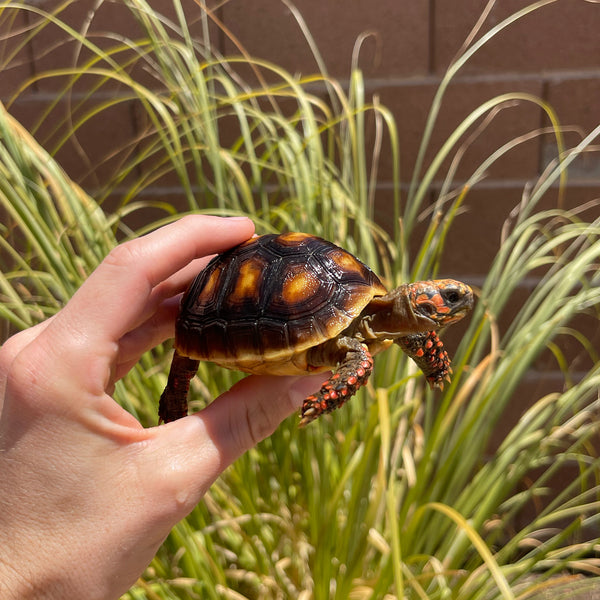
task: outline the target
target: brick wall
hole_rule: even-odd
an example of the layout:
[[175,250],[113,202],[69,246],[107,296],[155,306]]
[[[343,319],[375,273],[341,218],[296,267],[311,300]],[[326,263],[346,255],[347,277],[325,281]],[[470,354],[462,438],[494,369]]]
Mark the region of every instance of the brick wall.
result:
[[[297,3],[332,75],[342,79],[348,75],[355,41],[365,30],[376,34],[365,41],[360,59],[369,92],[378,95],[382,103],[394,112],[399,130],[404,181],[410,177],[431,101],[445,71],[487,4],[480,0],[385,1],[355,0],[342,2],[301,0]],[[548,5],[503,31],[470,60],[449,87],[432,141],[434,151],[475,107],[495,96],[512,91],[531,93],[553,104],[562,123],[576,126],[586,133],[600,123],[600,5],[578,0],[567,0]],[[445,269],[483,276],[496,249],[503,220],[519,200],[525,183],[536,176],[553,153],[552,137],[536,137],[505,156],[492,169],[483,185],[472,192],[468,214],[460,219],[472,242],[467,249],[457,235],[450,242]],[[223,8],[223,20],[251,54],[274,60],[293,71],[305,72],[316,67],[292,14],[282,3],[272,0],[255,0],[251,3],[229,2]],[[486,156],[511,139],[545,125],[541,108],[524,102],[515,108],[504,110],[468,150],[457,175],[467,178]],[[576,203],[599,196],[600,162],[591,160],[578,171],[579,180],[572,182],[570,202]],[[483,32],[530,3],[512,0],[497,2],[487,17]],[[386,180],[391,174],[391,165],[384,155],[380,172],[382,183],[378,209],[383,213],[386,205]],[[567,135],[567,144],[578,143],[580,132]],[[224,51],[234,51],[233,45],[228,41]],[[470,250],[477,246],[476,257]]]
[[[432,97],[445,70],[488,4],[482,0],[297,0],[296,4],[318,46],[331,75],[343,79],[348,77],[355,40],[364,32],[372,33],[363,43],[360,60],[369,93],[374,94],[395,113],[400,135],[403,180],[408,181]],[[600,123],[600,3],[583,0],[558,0],[527,16],[495,37],[461,70],[449,88],[431,145],[435,150],[470,111],[483,102],[502,93],[520,91],[538,96],[554,106],[562,123],[574,126],[565,138],[569,147]],[[460,217],[445,254],[444,271],[477,282],[481,281],[497,248],[504,219],[520,199],[524,186],[538,175],[553,154],[552,136],[537,136],[520,145],[495,165],[484,181],[469,193],[468,211]],[[273,61],[293,72],[312,73],[318,68],[290,8],[278,0],[231,0],[218,7],[217,16],[250,54]],[[100,121],[91,122],[80,130],[79,140],[89,160],[83,159],[75,146],[65,146],[56,156],[70,174],[91,191],[105,169],[111,169],[110,150],[132,139],[138,126],[134,107],[122,103]],[[0,51],[6,56],[17,48],[11,67],[0,74],[0,97],[6,102],[29,75],[73,63],[74,46],[60,43],[56,28],[49,28],[31,43],[18,48],[20,35],[32,20],[20,12],[13,21],[4,18],[0,25]],[[510,139],[547,125],[541,108],[526,102],[502,111],[467,152],[457,175],[466,179],[483,158]],[[32,127],[56,93],[57,80],[41,80],[12,103],[11,110],[24,124]],[[592,155],[578,163],[571,176],[567,203],[574,205],[599,196],[600,161]],[[103,3],[89,26],[90,31],[110,31],[134,36],[135,24],[118,3]],[[530,3],[522,0],[498,0],[490,9],[479,35]],[[381,187],[377,200],[378,213],[384,216],[389,205],[391,163],[384,155],[381,167]],[[92,1],[80,0],[62,14],[77,30],[85,23]],[[550,374],[545,379],[533,377],[536,397],[560,381]],[[229,36],[215,32],[221,53],[238,53]],[[150,3],[168,14],[170,2],[155,0]],[[190,1],[187,6],[191,22],[197,18],[198,7]],[[39,0],[33,4],[49,10],[57,1]],[[37,134],[42,140],[51,128],[47,122]],[[199,24],[192,24],[192,31],[199,35]]]
[[[365,75],[368,93],[378,95],[382,103],[393,111],[399,128],[403,180],[409,180],[431,101],[445,70],[486,7],[484,0],[377,0],[298,0],[296,4],[317,44],[331,75],[343,80],[348,77],[355,40],[364,32],[372,33],[363,43],[359,63]],[[587,0],[558,0],[523,18],[499,34],[466,64],[449,88],[434,133],[429,158],[466,115],[482,102],[503,93],[517,91],[533,94],[553,104],[562,123],[577,128],[565,137],[571,146],[600,122],[600,5]],[[541,136],[522,144],[493,166],[484,183],[471,193],[469,213],[461,218],[460,226],[466,228],[479,250],[475,259],[457,237],[451,244],[445,268],[482,276],[493,254],[504,217],[519,200],[524,184],[536,176],[555,152],[551,136]],[[230,1],[223,4],[216,12],[229,31],[253,55],[273,61],[293,72],[312,73],[318,68],[291,10],[279,0]],[[63,33],[50,26],[30,43],[18,48],[31,18],[24,12],[17,12],[14,20],[5,17],[0,23],[0,58],[18,49],[10,67],[0,73],[0,97],[5,103],[30,75],[72,64],[76,45],[60,43]],[[132,139],[138,126],[134,107],[123,103],[80,129],[79,140],[89,160],[69,144],[56,155],[68,172],[92,191],[96,180],[113,167],[107,157],[115,147]],[[509,140],[546,124],[540,107],[523,103],[502,111],[467,152],[458,171],[458,179],[468,177],[484,157]],[[119,3],[103,3],[87,26],[92,1],[78,0],[60,16],[77,29],[88,26],[90,32],[107,32],[135,36],[136,24]],[[35,124],[62,84],[58,79],[41,79],[11,104],[11,112],[29,127]],[[571,181],[569,202],[576,203],[598,196],[600,161],[592,157],[576,167]],[[482,28],[482,33],[530,2],[513,0],[499,0],[491,9]],[[384,154],[380,169],[381,190],[378,199],[378,213],[386,214],[391,166],[389,155]],[[234,43],[225,35],[214,35],[224,55],[238,52]],[[169,0],[155,0],[150,4],[169,15]],[[36,132],[39,139],[46,140],[53,124],[46,123]],[[38,0],[32,4],[48,10],[59,3],[55,0]],[[197,19],[198,9],[191,0],[187,4],[191,22]],[[191,29],[200,35],[199,23]],[[85,78],[77,89],[86,89]]]

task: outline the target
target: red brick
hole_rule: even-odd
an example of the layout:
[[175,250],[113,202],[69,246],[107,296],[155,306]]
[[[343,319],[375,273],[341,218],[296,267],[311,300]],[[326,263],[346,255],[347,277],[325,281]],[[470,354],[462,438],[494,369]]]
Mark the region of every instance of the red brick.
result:
[[[103,2],[90,20],[93,4],[90,0],[83,0],[69,4],[57,17],[77,31],[86,31],[86,38],[103,50],[111,49],[121,45],[120,37],[136,40],[147,36],[133,14],[123,3],[113,2]],[[36,72],[41,73],[53,69],[59,69],[85,65],[95,54],[83,47],[66,32],[54,24],[49,24],[32,41],[33,51],[36,58]],[[196,3],[188,0],[183,3],[188,16],[187,24],[193,39],[200,41],[202,37],[201,10]],[[126,69],[133,72],[136,80],[151,87],[159,87],[160,83],[149,74],[150,66],[140,59]],[[167,19],[177,22],[172,2],[161,0],[153,3],[152,8],[159,14],[165,15]],[[66,86],[67,80],[63,77],[42,79],[39,84],[41,90],[59,90]],[[85,91],[98,82],[98,75],[83,76],[75,86],[75,90]],[[137,54],[128,50],[111,56],[117,63],[123,64],[137,58]],[[60,4],[59,0],[42,0],[40,4],[44,10],[53,11]],[[122,85],[115,81],[108,81],[102,86],[102,91],[118,89]],[[110,65],[102,60],[94,63],[94,68],[111,69]],[[166,25],[165,28],[174,39],[181,39]],[[217,31],[214,26],[212,30],[218,39]]]
[[[35,59],[35,72],[41,74],[49,70],[70,68],[76,65],[82,66],[93,56],[90,52],[60,27],[44,17],[31,13],[32,22],[46,25],[32,38],[32,48]],[[76,31],[84,31],[87,26],[86,36],[91,42],[106,48],[116,43],[107,40],[103,43],[99,31],[111,31],[122,36],[134,27],[133,21],[127,17],[128,11],[122,6],[111,3],[102,3],[90,22],[93,6],[91,1],[85,0],[71,3],[54,16]],[[64,89],[68,80],[64,76],[39,79],[38,89],[42,91],[52,91]],[[37,4],[41,10],[54,14],[61,4],[58,0],[43,0]],[[92,85],[90,77],[85,77],[83,81],[79,81],[77,89],[86,89]],[[106,63],[100,61],[93,67],[97,68],[106,67]]]
[[[551,79],[548,84],[548,101],[556,112],[560,123],[566,129],[563,135],[566,148],[574,148],[582,141],[584,137],[600,125],[600,70],[597,77],[579,78]],[[575,178],[581,180],[596,180],[600,185],[600,153],[594,152],[584,152],[569,166],[569,176],[571,180]],[[557,156],[557,146],[548,135],[547,142],[543,148],[544,165]],[[589,145],[596,148],[600,138],[599,134]]]
[[[433,98],[437,83],[408,83],[404,85],[391,85],[368,90],[369,98],[376,94],[381,105],[390,110],[395,120],[397,131],[400,155],[399,159],[400,177],[403,182],[410,181],[422,137],[428,110]],[[378,175],[380,181],[388,181],[392,179],[393,167],[392,161],[393,157],[390,148],[390,138],[384,122],[383,127],[383,136]],[[367,140],[366,145],[370,153],[373,146],[375,131],[372,125],[374,120],[370,119],[371,129],[367,131]]]
[[[600,53],[600,5],[579,0],[563,0],[538,9],[506,28],[480,49],[463,68],[463,73],[534,72],[552,69],[598,68],[598,57]],[[435,2],[435,34],[433,40],[436,71],[442,73],[459,50],[487,3],[480,0],[461,0],[457,2]],[[507,0],[495,4],[483,28],[483,33],[528,4],[520,0]]]
[[[432,136],[424,165],[425,169],[429,166],[442,146],[470,113],[487,101],[499,95],[518,91],[540,96],[542,89],[541,82],[506,81],[486,82],[458,81],[448,87]],[[430,107],[439,82],[431,83],[385,87],[377,90],[382,104],[390,109],[396,118],[400,143],[400,163],[403,181],[410,180]],[[521,101],[500,111],[476,139],[470,141],[454,177],[467,180],[487,157],[506,143],[530,132],[540,126],[541,112],[537,105],[526,101]],[[488,169],[487,176],[495,178],[528,178],[538,173],[540,138],[534,138],[517,145],[498,160]],[[459,148],[483,122],[481,117],[460,140],[458,145],[453,148],[435,178],[443,178]],[[383,153],[381,164],[381,176],[385,179],[391,176],[390,154]]]
[[[465,212],[457,216],[447,240],[441,263],[442,271],[449,274],[457,273],[480,276],[487,274],[502,241],[501,235],[502,229],[511,212],[521,201],[525,185],[518,184],[493,187],[494,183],[490,182],[483,185],[477,186],[468,192],[463,205]],[[536,212],[557,208],[576,210],[576,219],[591,221],[598,218],[599,211],[598,204],[599,191],[597,186],[568,186],[559,204],[558,187],[550,188],[535,207]],[[544,271],[535,271],[532,276],[541,276]],[[514,225],[514,217],[510,220]]]
[[[381,186],[375,191],[374,208],[374,222],[394,241],[394,236],[395,219],[394,192],[392,186]],[[421,248],[422,242],[426,234],[429,222],[429,218],[418,219],[414,226],[412,233],[408,241],[409,249],[409,263],[411,269]],[[403,188],[400,193],[400,218],[405,208],[407,196],[407,189]],[[423,208],[424,210],[431,206],[432,200],[432,194],[428,193],[424,201]]]
[[566,126],[576,126],[581,129],[582,133],[588,133],[600,124],[600,67],[596,76],[580,78],[551,78],[548,83],[548,89],[547,98],[549,103],[557,113],[560,123]]
[[[26,11],[12,10],[5,8],[0,16],[0,98],[6,101],[15,93],[32,74],[33,68],[31,61],[31,50],[27,41],[28,35],[28,17]],[[31,92],[32,88],[27,88],[26,92]]]
[[599,203],[600,195],[600,183],[596,182],[585,183],[577,181],[572,181],[567,176],[567,184],[560,194],[558,185],[549,188],[540,202],[539,209],[543,210],[557,208],[573,211],[575,218],[587,222],[591,222],[597,219],[600,213]]
[[[565,325],[568,329],[560,332],[553,341],[555,348],[545,350],[535,362],[535,367],[542,372],[553,370],[558,371],[564,366],[558,361],[563,361],[571,373],[586,372],[594,367],[594,362],[597,358],[600,345],[600,329],[598,325],[598,315],[591,310],[576,315]],[[588,340],[583,345],[573,332],[577,332]],[[592,348],[597,356],[590,355],[589,348]],[[584,345],[589,344],[588,348]]]
[[[34,133],[37,140],[47,151],[54,152],[57,161],[72,179],[80,183],[90,191],[106,181],[118,168],[134,137],[131,102],[120,103],[104,110],[83,124],[77,131],[60,149],[56,150],[57,144],[71,125],[68,119],[70,105],[64,102],[59,104]],[[47,102],[32,97],[20,100],[10,107],[10,111],[24,126],[30,130],[47,108]],[[78,118],[76,114],[72,122],[76,123]],[[63,126],[55,127],[64,120]]]
[[447,236],[440,267],[441,273],[450,276],[472,277],[479,280],[487,275],[501,244],[502,228],[512,209],[520,202],[522,190],[519,186],[491,188],[484,186],[477,186],[468,192],[462,206],[463,212],[456,217]]
[[[500,182],[486,181],[469,190],[464,200],[461,211],[455,218],[448,233],[440,263],[440,275],[462,279],[480,284],[487,275],[502,243],[502,231],[508,219],[510,228],[514,227],[514,219],[510,213],[520,204],[527,182],[507,184]],[[577,211],[577,218],[589,221],[598,218],[598,204],[592,202],[599,197],[598,186],[567,186],[560,205],[557,187],[550,188],[540,201],[535,210],[540,211],[561,207]],[[375,201],[375,220],[390,236],[393,231],[393,191],[386,187],[377,190]],[[415,261],[431,217],[426,212],[437,193],[434,186],[421,209],[422,217],[417,223],[410,243],[411,263]],[[508,323],[516,314],[509,310],[503,318]],[[530,272],[531,277],[540,277],[546,271],[539,270]],[[402,204],[406,203],[406,190],[402,190]]]
[[[369,0],[348,0],[344,2],[323,2],[319,0],[301,0],[295,3],[318,47],[329,73],[337,77],[347,77],[350,71],[352,54],[356,40],[365,32],[374,32],[376,37],[371,37],[364,42],[361,52],[360,66],[368,76],[393,76],[425,73],[428,66],[428,4],[406,0],[373,3]],[[251,55],[274,62],[292,72],[307,74],[318,72],[318,67],[302,32],[290,10],[280,0],[256,0],[251,3],[238,1],[224,4],[224,23]],[[229,38],[224,49],[227,55],[241,53]]]

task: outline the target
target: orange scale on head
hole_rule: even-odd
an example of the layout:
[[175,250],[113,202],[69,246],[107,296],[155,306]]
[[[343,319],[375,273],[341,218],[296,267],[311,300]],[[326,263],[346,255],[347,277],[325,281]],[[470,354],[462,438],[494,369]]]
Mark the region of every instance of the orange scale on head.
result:
[[450,307],[448,307],[443,298],[441,294],[437,293],[430,297],[430,301],[435,305],[438,313],[443,314],[450,312]]

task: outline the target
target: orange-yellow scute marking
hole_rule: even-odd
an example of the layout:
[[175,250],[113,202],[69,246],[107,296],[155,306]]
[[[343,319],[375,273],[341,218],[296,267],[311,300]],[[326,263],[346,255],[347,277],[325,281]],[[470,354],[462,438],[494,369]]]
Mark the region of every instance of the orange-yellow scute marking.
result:
[[339,309],[336,307],[331,307],[331,317],[326,321],[325,326],[326,331],[339,331],[344,328],[347,324],[348,317],[348,313]]
[[214,299],[218,291],[218,287],[221,274],[223,268],[216,268],[211,274],[203,288],[199,294],[197,299],[198,303],[203,304],[210,304]]
[[281,234],[278,238],[280,242],[287,244],[295,244],[304,240],[311,237],[309,234],[297,232],[288,232],[290,233]]
[[309,272],[304,270],[290,273],[285,279],[283,284],[281,293],[282,297],[285,302],[295,303],[303,299],[309,298],[313,296],[318,292],[320,285],[319,279]]
[[230,299],[239,300],[251,297],[255,295],[262,275],[263,266],[260,262],[246,261],[240,266],[237,280],[232,294]]
[[342,270],[346,272],[350,271],[362,274],[364,273],[364,267],[350,254],[344,251],[339,250],[335,250],[329,254],[330,258],[338,265],[339,265]]

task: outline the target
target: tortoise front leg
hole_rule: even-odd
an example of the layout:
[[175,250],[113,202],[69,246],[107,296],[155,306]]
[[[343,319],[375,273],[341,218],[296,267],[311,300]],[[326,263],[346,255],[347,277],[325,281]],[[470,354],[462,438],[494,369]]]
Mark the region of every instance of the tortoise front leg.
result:
[[424,374],[427,381],[431,388],[437,387],[443,389],[444,381],[450,382],[450,375],[452,371],[450,364],[450,359],[444,347],[442,342],[435,331],[432,331],[423,333],[413,334],[399,338],[395,341],[406,354],[414,361]]
[[175,350],[169,373],[167,385],[161,396],[159,404],[159,423],[163,422],[167,423],[178,419],[187,416],[188,410],[188,405],[187,398],[190,382],[195,375],[198,369],[199,361],[191,359],[180,354]]
[[315,351],[311,356],[309,353],[309,361],[312,366],[331,365],[339,364],[337,369],[327,381],[323,384],[318,392],[307,397],[302,405],[300,426],[304,426],[312,421],[322,414],[330,412],[343,405],[348,399],[352,397],[361,386],[365,384],[373,370],[373,359],[367,347],[356,339],[343,336],[329,342]]

